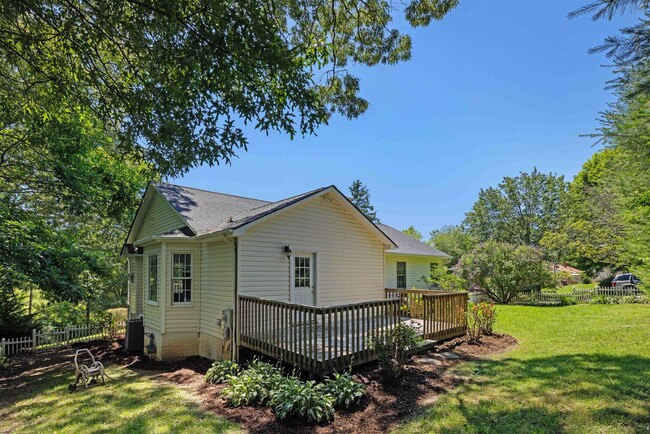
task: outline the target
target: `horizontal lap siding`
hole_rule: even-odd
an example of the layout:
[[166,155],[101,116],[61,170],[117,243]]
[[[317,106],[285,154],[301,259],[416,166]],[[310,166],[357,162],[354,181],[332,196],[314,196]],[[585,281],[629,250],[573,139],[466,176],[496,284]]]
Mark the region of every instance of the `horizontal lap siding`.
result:
[[[144,307],[144,322],[145,328],[160,331],[160,313],[161,307],[157,304],[151,304],[145,300],[143,305]],[[161,250],[159,246],[154,247],[146,247],[144,250],[144,257],[151,255],[158,255],[158,299],[161,300],[161,291],[164,291],[165,286],[165,282],[161,273],[162,259],[160,256]],[[143,300],[147,298],[147,294],[144,294],[144,288],[148,279],[149,272],[148,267],[144,267],[144,260],[141,262],[143,267],[142,280],[143,283],[141,284],[142,290],[141,296]]]
[[160,194],[156,192],[148,208],[135,240],[142,240],[148,237],[161,234],[172,230],[181,228],[187,226],[170,205]]
[[143,313],[143,260],[141,256],[129,256],[129,313],[132,318],[137,316]]
[[436,263],[440,268],[444,263],[444,259],[439,257],[433,256],[401,255],[386,254],[386,279],[385,286],[388,288],[397,288],[397,280],[396,276],[397,270],[397,262],[406,262],[406,270],[407,278],[406,289],[417,288],[428,288],[428,285],[422,280],[422,276],[429,276],[431,263]]
[[240,295],[264,297],[287,302],[290,296],[289,281],[290,264],[282,250],[283,245],[289,245],[293,252],[307,253],[316,252],[318,305],[328,305],[383,298],[383,266],[384,248],[381,242],[346,209],[335,196],[327,194],[325,198],[318,197],[269,219],[252,228],[240,240]]
[[217,325],[217,321],[221,319],[223,310],[229,308],[234,309],[234,291],[235,281],[234,277],[235,257],[234,245],[230,243],[206,243],[201,245],[201,274],[202,278],[201,285],[200,328],[201,333],[216,337],[222,338],[222,328]]
[[[166,333],[187,332],[199,333],[199,325],[201,278],[201,260],[197,243],[184,243],[168,242],[167,245],[165,287],[166,293],[165,297],[166,321]],[[175,253],[188,253],[192,254],[192,301],[191,305],[185,305],[173,304],[173,298],[171,281],[172,275],[172,255]]]

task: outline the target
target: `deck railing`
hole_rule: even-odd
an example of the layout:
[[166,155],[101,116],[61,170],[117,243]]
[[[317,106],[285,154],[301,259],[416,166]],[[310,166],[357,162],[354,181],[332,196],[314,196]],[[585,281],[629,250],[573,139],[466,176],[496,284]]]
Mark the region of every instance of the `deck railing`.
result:
[[392,299],[369,301],[336,306],[317,307],[245,296],[239,296],[238,343],[241,345],[314,373],[321,375],[373,360],[377,357],[368,345],[373,338],[382,336],[400,322],[400,299]]
[[419,320],[422,324],[422,335],[424,339],[439,340],[464,335],[466,331],[466,317],[468,298],[468,292],[446,292],[435,290],[385,288],[386,298],[396,298],[400,300],[400,308],[402,316]]

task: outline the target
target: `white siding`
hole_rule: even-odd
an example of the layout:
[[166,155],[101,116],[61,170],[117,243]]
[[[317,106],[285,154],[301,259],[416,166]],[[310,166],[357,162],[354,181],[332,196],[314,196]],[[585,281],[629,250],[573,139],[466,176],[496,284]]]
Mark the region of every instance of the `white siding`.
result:
[[405,255],[386,254],[385,264],[386,274],[386,279],[385,284],[387,288],[397,288],[397,280],[396,276],[397,270],[397,262],[406,262],[406,289],[417,288],[425,289],[429,287],[426,282],[422,280],[423,276],[429,276],[431,263],[436,263],[440,268],[444,263],[444,259],[439,257],[433,256]]
[[201,247],[201,277],[200,333],[222,338],[222,327],[217,325],[217,321],[221,319],[223,310],[229,308],[234,309],[235,305],[234,298],[235,280],[234,276],[235,260],[235,249],[232,243],[220,242],[222,243],[204,243]]
[[143,261],[142,256],[131,255],[128,262],[129,266],[129,277],[128,286],[129,292],[128,309],[130,317],[133,318],[137,317],[143,313]]
[[[166,261],[164,284],[165,296],[165,318],[166,324],[165,333],[186,332],[199,333],[199,319],[201,296],[201,259],[197,243],[167,242],[165,262]],[[173,298],[171,285],[172,271],[172,255],[175,253],[188,253],[192,254],[192,288],[191,303],[187,305],[173,304]]]
[[[160,331],[160,308],[158,303],[153,303],[146,300],[147,296],[145,293],[146,290],[144,282],[147,282],[149,277],[149,272],[148,267],[143,267],[143,271],[142,275],[143,279],[141,298],[144,302],[144,324],[146,331],[151,330]],[[153,254],[158,255],[158,301],[161,297],[161,291],[163,291],[165,282],[162,275],[161,270],[162,262],[160,245],[144,248],[144,257]]]
[[316,253],[316,266],[317,304],[329,305],[384,298],[384,281],[383,277],[384,245],[346,209],[336,196],[327,194],[290,209],[253,227],[239,239],[240,257],[240,294],[264,297],[285,301],[290,299],[289,261],[282,251],[283,245],[289,245],[293,252]]
[[156,191],[153,199],[147,210],[137,234],[134,240],[142,240],[148,237],[164,233],[172,230],[181,228],[187,226],[184,222],[167,201]]

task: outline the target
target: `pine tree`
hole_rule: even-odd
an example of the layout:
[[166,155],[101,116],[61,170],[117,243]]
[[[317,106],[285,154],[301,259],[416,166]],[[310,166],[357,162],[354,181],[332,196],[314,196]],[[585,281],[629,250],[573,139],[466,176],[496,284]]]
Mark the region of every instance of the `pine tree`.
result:
[[352,184],[349,188],[350,194],[351,194],[350,201],[355,205],[374,223],[380,223],[379,219],[376,216],[376,212],[373,207],[370,203],[370,194],[368,188],[358,179],[352,182]]

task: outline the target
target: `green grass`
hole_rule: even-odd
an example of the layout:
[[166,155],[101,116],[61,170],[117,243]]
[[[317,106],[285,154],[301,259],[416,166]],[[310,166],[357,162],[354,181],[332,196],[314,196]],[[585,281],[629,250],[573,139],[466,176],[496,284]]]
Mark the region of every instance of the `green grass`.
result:
[[470,376],[468,380],[401,428],[400,432],[471,433],[630,433],[650,432],[650,305],[578,305],[563,307],[498,306],[497,331],[513,335],[519,342],[517,349],[488,360],[465,364],[456,369],[456,374]]
[[220,432],[237,431],[238,427],[223,418],[201,410],[201,400],[176,387],[167,385],[124,368],[111,368],[106,371],[114,380],[107,380],[107,384],[86,390],[82,388],[72,394],[67,390],[72,376],[70,370],[54,375],[45,375],[42,380],[35,384],[35,388],[6,409],[0,410],[0,432],[27,433],[165,433],[188,432]]

